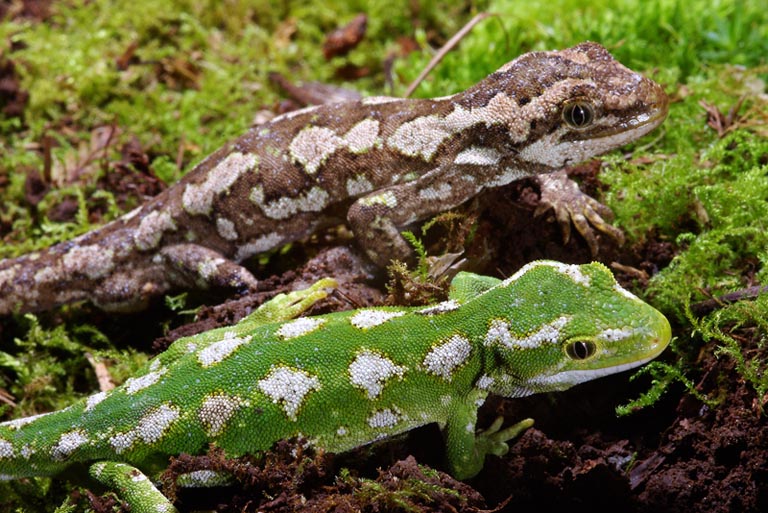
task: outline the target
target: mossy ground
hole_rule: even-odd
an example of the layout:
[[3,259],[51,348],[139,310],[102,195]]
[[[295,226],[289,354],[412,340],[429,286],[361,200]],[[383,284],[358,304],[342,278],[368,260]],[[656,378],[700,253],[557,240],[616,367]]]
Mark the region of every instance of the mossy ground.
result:
[[[736,505],[720,485],[726,482],[741,494],[743,511],[768,508],[768,491],[755,484],[768,469],[747,455],[768,435],[763,428],[768,389],[767,304],[765,297],[696,310],[702,300],[768,283],[768,98],[764,81],[768,76],[768,16],[761,2],[736,0],[583,2],[573,0],[468,2],[349,2],[344,6],[323,2],[137,0],[102,2],[14,3],[0,9],[0,170],[0,258],[11,257],[73,237],[120,215],[177,179],[225,141],[246,130],[258,110],[277,108],[281,94],[267,77],[274,70],[294,81],[313,80],[353,88],[365,94],[400,95],[441,44],[475,13],[486,10],[500,15],[483,22],[447,57],[416,92],[417,96],[441,96],[463,89],[524,51],[565,47],[587,39],[603,43],[622,62],[664,84],[674,103],[662,129],[604,158],[594,193],[612,208],[628,242],[621,248],[607,246],[602,256],[634,290],[668,315],[674,324],[675,344],[653,372],[653,386],[662,399],[640,412],[616,421],[611,410],[649,388],[641,376],[628,392],[625,375],[609,381],[622,391],[605,395],[607,385],[596,383],[537,403],[523,402],[554,442],[531,432],[501,470],[498,460],[489,464],[496,475],[528,460],[541,479],[490,491],[476,482],[491,507],[512,493],[521,507],[557,497],[548,486],[558,484],[573,504],[592,501],[578,485],[608,473],[622,497],[614,502],[638,510],[674,510],[676,500],[720,511]],[[141,317],[118,318],[81,306],[35,317],[5,320],[0,329],[0,398],[4,420],[59,408],[99,387],[89,351],[120,383],[148,357],[152,340],[191,318],[175,308],[159,305]],[[556,229],[524,208],[517,211],[517,228],[493,218],[488,206],[524,196],[520,185],[489,196],[472,237],[495,257],[478,257],[481,272],[510,274],[528,258],[590,259],[578,238],[563,246]],[[44,481],[0,486],[0,510],[37,511],[60,505],[72,487]],[[322,59],[324,36],[360,11],[368,13],[368,30],[361,44],[346,56]],[[747,429],[721,434],[722,444],[708,473],[693,464],[707,458],[700,441],[721,429],[733,417]],[[684,484],[683,474],[704,484],[703,496],[666,493],[651,473]],[[493,239],[520,235],[514,251]],[[416,454],[429,463],[441,463],[428,454]],[[721,498],[714,506],[706,497]]]

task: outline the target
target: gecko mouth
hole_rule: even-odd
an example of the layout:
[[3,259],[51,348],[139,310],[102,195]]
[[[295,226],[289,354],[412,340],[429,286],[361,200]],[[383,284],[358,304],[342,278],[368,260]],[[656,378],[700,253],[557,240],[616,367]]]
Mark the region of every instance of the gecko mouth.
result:
[[634,116],[628,116],[625,122],[621,123],[612,123],[605,127],[605,131],[599,136],[600,138],[613,136],[619,133],[631,133],[633,137],[638,137],[647,133],[659,126],[666,119],[669,109],[669,98],[661,87],[651,82],[648,86],[644,94],[640,95],[643,99],[641,103],[643,109],[638,109],[639,113]]
[[613,350],[611,355],[607,355],[596,361],[603,361],[600,365],[583,368],[575,368],[533,378],[528,381],[527,385],[530,389],[539,391],[562,390],[581,383],[605,376],[625,371],[646,364],[661,354],[671,341],[671,327],[666,317],[656,310],[651,308],[635,333],[622,341],[621,346],[632,349],[622,355]]

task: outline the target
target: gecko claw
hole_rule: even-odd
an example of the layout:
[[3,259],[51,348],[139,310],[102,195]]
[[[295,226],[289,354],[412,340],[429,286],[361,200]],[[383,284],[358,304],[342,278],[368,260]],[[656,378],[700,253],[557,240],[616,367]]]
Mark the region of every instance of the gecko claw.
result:
[[576,183],[569,178],[563,170],[537,177],[541,191],[541,196],[539,205],[534,212],[534,216],[539,216],[548,210],[552,209],[563,234],[563,243],[567,244],[571,237],[571,224],[585,240],[593,257],[599,255],[599,246],[595,231],[602,232],[616,242],[620,247],[624,242],[624,235],[622,231],[609,223],[614,217],[612,210],[581,191]]

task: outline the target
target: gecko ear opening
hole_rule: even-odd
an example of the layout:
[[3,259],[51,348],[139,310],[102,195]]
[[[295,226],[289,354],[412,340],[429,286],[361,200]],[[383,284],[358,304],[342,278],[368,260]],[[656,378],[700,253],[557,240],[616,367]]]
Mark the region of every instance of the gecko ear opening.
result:
[[591,125],[595,117],[592,105],[584,101],[574,101],[565,104],[563,108],[562,117],[567,124],[573,128],[582,129]]

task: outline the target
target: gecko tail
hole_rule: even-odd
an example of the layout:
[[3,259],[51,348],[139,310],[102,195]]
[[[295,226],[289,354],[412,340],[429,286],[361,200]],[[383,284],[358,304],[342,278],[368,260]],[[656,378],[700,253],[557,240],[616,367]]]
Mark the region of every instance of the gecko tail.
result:
[[[163,274],[160,268],[146,264],[150,256],[137,255],[135,251],[121,251],[132,246],[130,229],[114,225],[122,220],[118,220],[83,236],[56,244],[48,248],[14,258],[0,261],[0,316],[48,310],[63,305],[85,300],[89,300],[106,310],[110,304],[120,305],[118,309],[129,311],[139,309],[145,304],[148,297],[158,293],[153,282],[163,283]],[[139,257],[143,263],[130,263]]]

